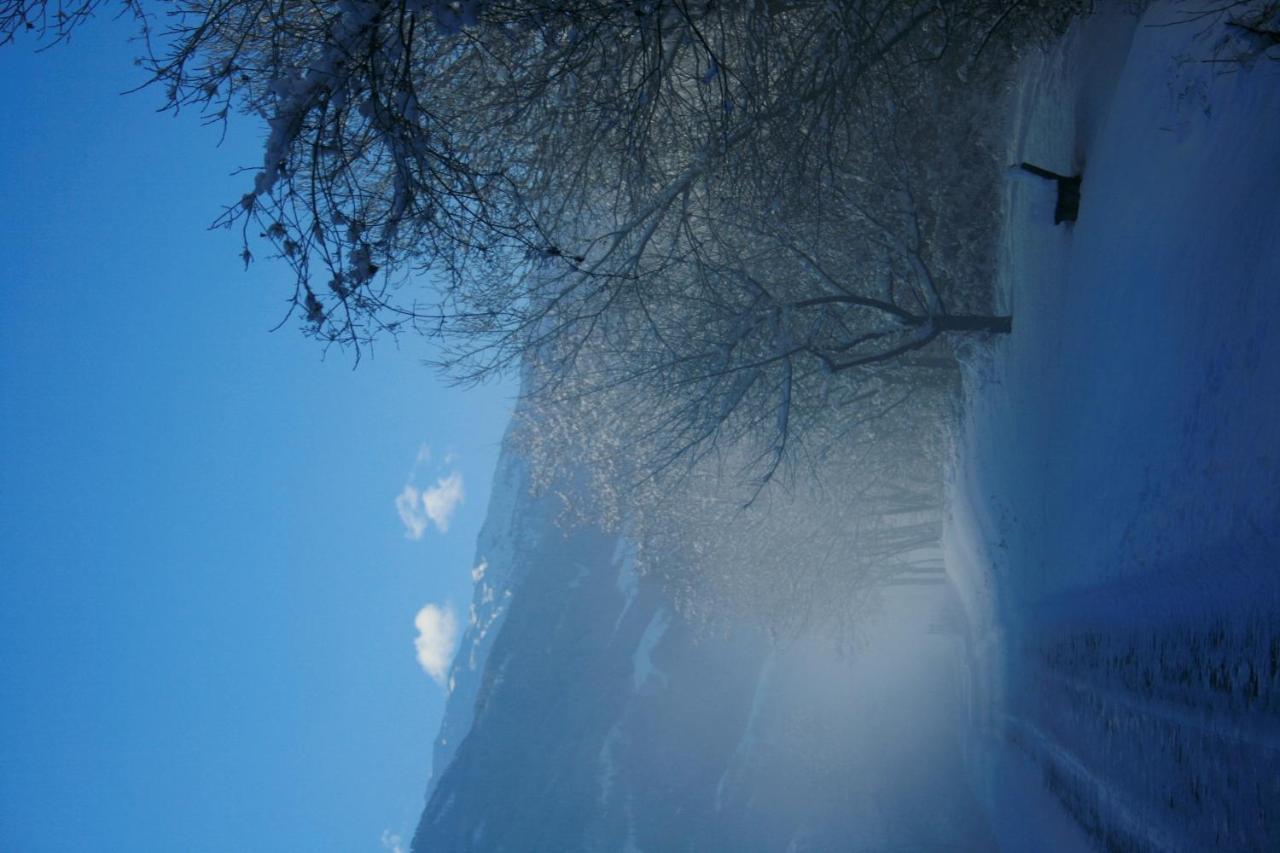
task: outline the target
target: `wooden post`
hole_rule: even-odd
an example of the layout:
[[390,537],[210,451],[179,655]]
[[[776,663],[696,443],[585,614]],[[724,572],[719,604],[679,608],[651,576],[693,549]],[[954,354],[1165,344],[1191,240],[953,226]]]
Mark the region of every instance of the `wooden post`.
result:
[[1035,165],[1024,162],[1019,165],[1022,170],[1042,178],[1055,181],[1057,185],[1057,199],[1055,207],[1054,224],[1059,224],[1064,221],[1073,222],[1077,219],[1081,198],[1082,175],[1068,176],[1059,174]]

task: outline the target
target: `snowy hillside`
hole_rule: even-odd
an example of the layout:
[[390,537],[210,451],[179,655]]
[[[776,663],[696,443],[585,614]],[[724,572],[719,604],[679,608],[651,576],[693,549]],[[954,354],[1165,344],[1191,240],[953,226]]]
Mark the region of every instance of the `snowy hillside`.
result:
[[958,633],[938,630],[943,587],[907,585],[890,598],[870,644],[856,655],[840,654],[831,639],[817,635],[779,643],[746,626],[727,637],[700,634],[673,612],[651,579],[636,577],[626,541],[585,527],[566,534],[556,523],[556,499],[530,497],[517,458],[508,450],[498,473],[488,526],[481,538],[474,618],[453,666],[453,693],[435,755],[436,774],[413,846],[415,851],[734,850],[929,849],[984,849],[992,837],[964,780],[955,721],[959,717],[954,663],[961,644]]
[[1160,3],[1137,20],[1111,7],[1077,27],[1057,49],[1023,68],[1008,159],[1083,175],[1082,204],[1075,224],[1053,226],[1053,186],[1045,181],[1010,181],[1006,202],[1001,278],[1003,304],[1014,316],[1014,335],[969,366],[965,422],[947,530],[948,564],[969,612],[974,671],[970,758],[1004,849],[1264,850],[1280,844],[1280,425],[1280,278],[1280,63],[1256,54],[1263,46],[1221,14],[1190,19],[1191,4]]

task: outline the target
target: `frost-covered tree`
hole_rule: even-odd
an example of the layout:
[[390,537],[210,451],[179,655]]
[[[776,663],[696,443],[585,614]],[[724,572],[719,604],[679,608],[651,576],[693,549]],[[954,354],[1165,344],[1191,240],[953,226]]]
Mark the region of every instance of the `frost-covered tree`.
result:
[[[244,193],[219,220],[243,232],[246,265],[262,237],[297,274],[291,306],[309,335],[359,351],[383,333],[414,332],[437,341],[440,364],[457,380],[481,380],[499,371],[532,365],[530,392],[559,398],[620,392],[646,402],[631,443],[651,449],[656,468],[754,435],[755,477],[767,481],[826,407],[887,406],[930,364],[948,359],[948,337],[1008,332],[1011,320],[986,312],[992,165],[973,129],[984,123],[975,113],[1016,45],[1054,28],[1071,5],[1047,0],[797,0],[726,3],[685,0],[321,0],[187,0],[131,5],[149,34],[144,64],[174,109],[196,108],[216,122],[247,114],[265,121],[264,155]],[[3,0],[0,38],[32,26],[58,37],[99,4],[92,0]]]
[[[525,449],[544,488],[565,488],[575,517],[629,529],[645,569],[660,575],[687,613],[765,611],[777,630],[848,614],[822,612],[822,603],[864,600],[936,544],[943,427],[955,401],[955,346],[960,339],[1009,332],[1012,320],[989,309],[996,196],[999,86],[1019,46],[1055,31],[1075,5],[1054,0],[765,0],[729,3],[698,0],[157,0],[123,3],[147,35],[142,63],[173,109],[195,109],[216,123],[249,116],[265,125],[263,157],[219,221],[243,234],[246,266],[265,245],[296,272],[291,312],[310,336],[358,353],[381,335],[418,334],[435,342],[438,363],[455,379],[475,382],[511,368],[523,371]],[[60,41],[102,0],[0,0],[0,44],[31,28]]]
[[23,34],[34,34],[37,38],[52,42],[62,41],[68,38],[74,29],[94,16],[97,12],[116,7],[118,11],[131,15],[140,21],[144,18],[140,2],[133,0],[119,0],[115,3],[102,0],[4,0],[0,5],[0,45],[8,44]]

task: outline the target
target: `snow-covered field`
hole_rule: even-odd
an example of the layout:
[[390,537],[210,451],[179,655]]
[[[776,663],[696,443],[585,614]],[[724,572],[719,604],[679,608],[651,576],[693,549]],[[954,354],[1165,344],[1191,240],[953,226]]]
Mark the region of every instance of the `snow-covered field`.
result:
[[1280,47],[1250,61],[1222,61],[1259,47],[1219,15],[1190,20],[1191,3],[1155,3],[1138,19],[1106,4],[1048,54],[1027,60],[1016,92],[1009,159],[1085,176],[1078,222],[1053,226],[1053,185],[1033,179],[1008,182],[999,284],[1004,308],[1014,315],[1014,333],[971,358],[966,377],[966,417],[953,474],[946,537],[948,566],[969,612],[971,677],[969,763],[1003,849],[1280,850],[1280,364],[1280,60]]

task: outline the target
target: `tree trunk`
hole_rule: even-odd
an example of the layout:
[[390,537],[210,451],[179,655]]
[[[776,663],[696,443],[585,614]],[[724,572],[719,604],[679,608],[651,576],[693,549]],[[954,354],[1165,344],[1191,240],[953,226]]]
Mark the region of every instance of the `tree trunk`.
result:
[[933,318],[934,325],[940,332],[984,332],[996,334],[1009,334],[1012,329],[1012,316],[947,314]]

